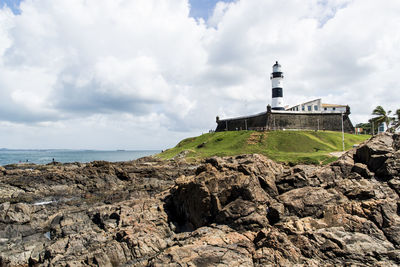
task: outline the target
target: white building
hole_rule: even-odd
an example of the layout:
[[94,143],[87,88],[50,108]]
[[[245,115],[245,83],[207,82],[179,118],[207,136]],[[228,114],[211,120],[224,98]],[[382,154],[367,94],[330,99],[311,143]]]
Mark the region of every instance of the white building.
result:
[[321,99],[317,99],[310,101],[293,106],[286,109],[288,111],[294,111],[310,113],[316,112],[317,113],[345,113],[347,108],[347,106],[346,105],[326,104],[322,103]]
[[381,122],[378,126],[378,134],[381,133],[386,132],[387,130],[386,124],[382,122],[382,124]]

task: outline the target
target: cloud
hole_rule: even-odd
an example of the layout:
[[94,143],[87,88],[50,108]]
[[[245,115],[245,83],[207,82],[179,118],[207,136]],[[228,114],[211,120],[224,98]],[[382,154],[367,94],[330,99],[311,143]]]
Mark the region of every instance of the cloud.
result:
[[[188,17],[189,9],[186,1],[173,1],[161,4],[157,1],[71,1],[26,1],[21,4],[21,15],[14,15],[6,9],[1,11],[3,17],[8,19],[13,25],[4,30],[3,38],[10,41],[7,49],[3,48],[1,69],[5,77],[0,81],[5,100],[19,110],[25,111],[27,121],[32,121],[32,110],[40,121],[44,114],[53,114],[52,120],[58,120],[62,117],[70,118],[75,116],[119,112],[129,112],[140,115],[151,112],[163,103],[174,102],[175,96],[182,102],[180,91],[172,89],[190,80],[196,73],[200,63],[205,57],[200,40],[205,27],[197,24],[195,20]],[[18,113],[9,109],[6,120],[14,121]]]
[[[398,108],[399,90],[400,55],[396,52],[400,46],[399,20],[400,4],[397,0],[387,0],[384,5],[373,0],[312,0],[308,1],[294,0],[283,1],[261,0],[236,1],[228,3],[218,2],[207,21],[190,17],[190,6],[187,0],[158,1],[154,0],[125,1],[87,0],[24,0],[20,6],[20,14],[15,15],[6,7],[0,8],[0,122],[0,130],[13,133],[30,131],[30,138],[36,140],[38,147],[43,145],[44,140],[31,136],[53,134],[53,139],[67,140],[66,131],[70,137],[86,133],[74,147],[85,147],[88,143],[92,134],[101,134],[107,147],[112,147],[118,129],[135,132],[134,144],[162,145],[162,141],[151,139],[159,137],[169,144],[185,135],[195,134],[215,128],[215,116],[226,117],[263,112],[271,97],[270,73],[273,62],[280,60],[285,74],[284,94],[286,103],[292,105],[321,96],[325,102],[351,105],[353,122],[366,121],[372,109],[379,104],[393,110]],[[148,132],[163,133],[164,138]],[[91,125],[98,131],[91,131],[87,125]]]

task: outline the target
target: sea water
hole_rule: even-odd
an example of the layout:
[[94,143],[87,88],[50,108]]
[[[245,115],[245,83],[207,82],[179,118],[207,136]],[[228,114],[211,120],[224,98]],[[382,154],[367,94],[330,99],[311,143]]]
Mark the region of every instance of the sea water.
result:
[[161,152],[157,150],[121,150],[111,151],[89,150],[60,150],[56,149],[46,150],[16,150],[0,149],[0,166],[7,165],[7,164],[24,163],[46,164],[53,161],[53,159],[57,162],[65,163],[70,162],[89,162],[97,160],[101,160],[113,162],[134,160],[138,158],[155,154]]

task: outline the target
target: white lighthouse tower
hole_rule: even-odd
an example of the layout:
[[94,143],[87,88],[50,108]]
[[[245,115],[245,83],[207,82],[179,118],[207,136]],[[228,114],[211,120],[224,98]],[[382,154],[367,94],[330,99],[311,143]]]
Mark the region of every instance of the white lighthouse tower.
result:
[[281,65],[280,65],[277,60],[276,62],[273,66],[273,72],[271,73],[272,89],[272,107],[271,105],[272,110],[286,110],[284,109],[283,98],[283,74],[281,70]]

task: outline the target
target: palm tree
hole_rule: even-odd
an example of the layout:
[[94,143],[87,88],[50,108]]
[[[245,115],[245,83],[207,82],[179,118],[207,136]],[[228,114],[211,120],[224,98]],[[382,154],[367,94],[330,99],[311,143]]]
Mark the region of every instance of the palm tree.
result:
[[400,109],[397,109],[395,115],[396,113],[397,120],[396,118],[395,125],[393,128],[395,129],[393,129],[394,131],[400,127]]
[[386,112],[383,108],[382,106],[378,106],[373,110],[372,115],[377,115],[377,117],[375,117],[372,119],[375,123],[379,124],[384,123],[386,124],[386,127],[389,131],[389,127],[390,123],[395,119],[392,117],[390,117],[391,112],[390,110]]

